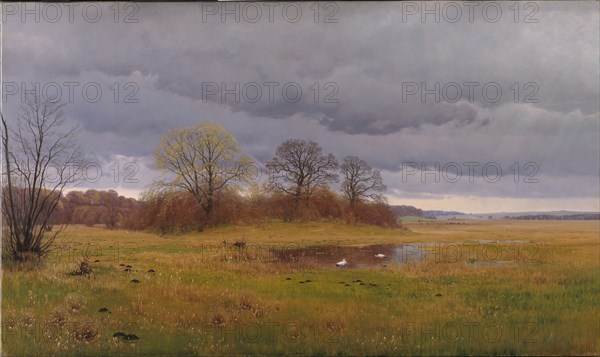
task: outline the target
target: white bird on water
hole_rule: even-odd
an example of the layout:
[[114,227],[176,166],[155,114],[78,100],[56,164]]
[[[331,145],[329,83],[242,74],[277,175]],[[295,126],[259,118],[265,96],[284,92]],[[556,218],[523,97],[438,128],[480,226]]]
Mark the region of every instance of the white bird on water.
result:
[[344,266],[347,264],[347,260],[346,262],[345,257],[343,260],[336,263],[336,266]]
[[386,255],[380,253],[375,255],[376,258],[380,258],[382,259],[386,257]]

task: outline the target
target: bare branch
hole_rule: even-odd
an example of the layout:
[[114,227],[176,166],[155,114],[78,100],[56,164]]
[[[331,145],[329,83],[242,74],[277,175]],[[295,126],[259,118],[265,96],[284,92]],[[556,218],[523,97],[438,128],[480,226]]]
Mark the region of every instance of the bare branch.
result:
[[344,159],[340,168],[344,179],[341,190],[349,201],[350,206],[353,206],[360,201],[370,199],[377,201],[383,199],[381,194],[388,189],[384,184],[379,170],[374,170],[364,161],[355,156],[349,156]]

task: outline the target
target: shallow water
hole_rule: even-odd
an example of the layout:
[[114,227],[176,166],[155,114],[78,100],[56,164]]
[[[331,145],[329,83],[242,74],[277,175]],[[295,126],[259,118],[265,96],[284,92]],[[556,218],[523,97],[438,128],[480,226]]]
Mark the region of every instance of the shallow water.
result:
[[[355,268],[382,267],[400,264],[413,264],[422,262],[447,263],[463,263],[473,266],[509,266],[535,262],[530,255],[522,253],[527,249],[531,250],[533,243],[525,240],[478,240],[465,242],[417,242],[398,244],[384,244],[361,246],[313,246],[304,248],[273,250],[274,261],[288,263],[298,263],[302,262],[315,264],[326,267],[349,269]],[[344,267],[337,267],[336,262],[346,259],[347,263]],[[380,258],[375,256],[382,253],[386,257]]]

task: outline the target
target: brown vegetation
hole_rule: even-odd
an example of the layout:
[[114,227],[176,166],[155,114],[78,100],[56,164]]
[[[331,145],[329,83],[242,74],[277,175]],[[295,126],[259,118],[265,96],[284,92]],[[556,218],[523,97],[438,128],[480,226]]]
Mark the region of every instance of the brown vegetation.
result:
[[342,195],[327,188],[321,188],[315,191],[311,200],[302,200],[297,207],[293,196],[266,188],[252,187],[248,193],[243,194],[230,188],[222,190],[215,196],[214,209],[209,220],[192,195],[184,190],[166,190],[148,192],[139,200],[118,196],[115,191],[89,190],[85,192],[73,191],[62,198],[52,220],[56,224],[66,223],[92,225],[102,224],[109,228],[118,228],[136,230],[151,230],[166,234],[201,231],[208,226],[217,226],[231,224],[251,224],[274,220],[324,221],[369,224],[385,227],[397,227],[396,217],[388,205],[384,203],[358,202],[352,208]]

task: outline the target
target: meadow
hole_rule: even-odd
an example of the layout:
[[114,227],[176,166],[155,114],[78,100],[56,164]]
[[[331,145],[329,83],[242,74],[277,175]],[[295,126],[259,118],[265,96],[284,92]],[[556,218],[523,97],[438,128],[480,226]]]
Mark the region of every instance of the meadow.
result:
[[[81,226],[68,226],[56,250],[41,264],[24,266],[4,261],[2,272],[2,355],[12,356],[53,355],[91,356],[102,355],[350,355],[600,355],[600,239],[600,221],[502,221],[406,222],[408,230],[386,229],[372,226],[329,223],[292,223],[268,222],[252,225],[211,228],[199,233],[160,236],[154,234]],[[410,263],[394,261],[394,257],[370,261],[364,267],[336,267],[335,262],[344,257],[313,247],[361,247],[372,245],[418,248],[427,245],[426,259]],[[94,270],[89,276],[72,275],[85,255]]]

